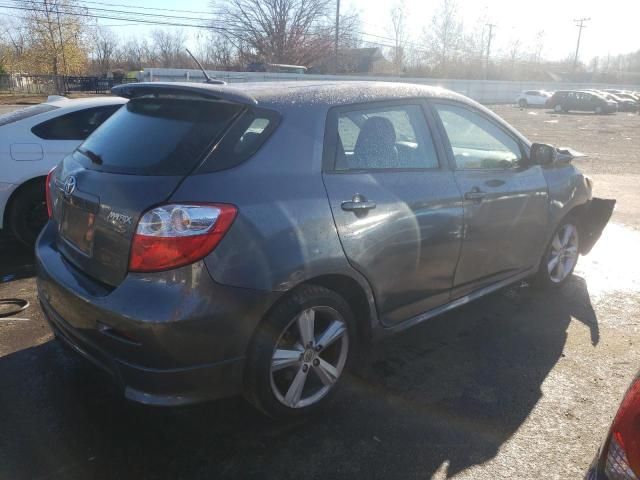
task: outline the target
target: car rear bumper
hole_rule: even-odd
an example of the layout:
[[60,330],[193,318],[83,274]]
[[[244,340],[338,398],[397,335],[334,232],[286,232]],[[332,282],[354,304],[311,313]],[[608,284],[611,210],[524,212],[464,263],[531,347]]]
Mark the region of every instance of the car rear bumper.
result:
[[128,399],[142,403],[167,406],[187,404],[234,395],[241,392],[245,351],[255,328],[272,301],[275,294],[219,285],[212,281],[203,262],[170,271],[153,274],[131,274],[116,288],[104,287],[68,264],[51,241],[54,229],[50,222],[38,240],[36,247],[36,260],[38,293],[43,310],[56,336],[79,353],[109,373]]
[[238,358],[212,364],[170,369],[155,369],[132,364],[116,358],[88,339],[62,319],[46,302],[40,302],[45,316],[56,338],[109,374],[127,399],[140,403],[159,406],[174,406],[190,404],[241,393],[244,358]]

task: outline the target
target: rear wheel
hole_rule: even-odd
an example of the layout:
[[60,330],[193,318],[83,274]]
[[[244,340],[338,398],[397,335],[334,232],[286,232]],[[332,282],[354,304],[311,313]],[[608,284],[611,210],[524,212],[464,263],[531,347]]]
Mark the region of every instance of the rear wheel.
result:
[[556,106],[555,104],[554,111],[559,113],[559,112],[563,111],[562,105],[558,104]]
[[536,276],[536,282],[539,286],[546,287],[555,287],[563,285],[571,275],[577,263],[579,252],[579,236],[577,227],[572,219],[567,219],[560,224],[553,236],[545,252]]
[[528,105],[528,103],[526,99],[521,99],[518,101],[518,105],[521,107],[519,108],[526,108]]
[[27,185],[21,188],[12,199],[10,204],[8,213],[9,217],[8,225],[11,232],[16,238],[29,247],[33,247],[39,233],[48,220],[47,210],[45,196],[45,184],[41,180]]
[[268,415],[277,418],[298,416],[313,412],[327,402],[334,391],[343,373],[353,349],[354,332],[352,311],[346,301],[335,292],[319,286],[306,285],[291,293],[266,317],[258,328],[248,352],[245,373],[245,395],[249,401]]

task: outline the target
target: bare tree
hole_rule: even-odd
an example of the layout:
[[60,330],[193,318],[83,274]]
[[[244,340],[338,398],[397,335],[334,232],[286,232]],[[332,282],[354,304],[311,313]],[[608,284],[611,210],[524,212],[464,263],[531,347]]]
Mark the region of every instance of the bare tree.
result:
[[334,0],[221,0],[214,2],[214,7],[220,6],[216,12],[220,21],[215,23],[220,33],[224,37],[249,60],[277,63],[308,65],[327,55],[334,43],[333,37],[334,29],[330,8]]
[[546,34],[544,30],[539,30],[536,34],[535,43],[534,60],[536,63],[540,63],[542,59],[542,52],[544,47],[545,39]]
[[404,3],[401,1],[392,8],[390,12],[391,22],[392,26],[391,30],[394,40],[394,46],[392,50],[391,59],[397,76],[401,71],[405,60],[404,47],[406,38],[405,25],[405,16]]
[[153,49],[160,67],[180,67],[186,64],[184,55],[185,50],[186,36],[183,30],[172,30],[155,29],[151,32],[152,44]]
[[93,33],[93,51],[94,63],[97,73],[104,75],[108,74],[110,72],[114,62],[119,43],[117,36],[107,27],[101,26],[97,26]]
[[522,43],[520,37],[515,36],[510,39],[507,52],[509,61],[510,61],[512,72],[515,68],[516,62],[520,59],[521,53],[521,47]]
[[121,58],[121,66],[126,70],[141,70],[144,66],[152,67],[157,65],[153,50],[146,39],[139,40],[135,37],[133,37],[124,42],[120,50],[119,55]]
[[196,50],[197,57],[206,68],[212,68],[222,70],[230,70],[234,67],[239,67],[240,61],[238,57],[238,52],[234,45],[226,38],[215,31],[207,31],[205,34],[198,37],[198,44]]
[[443,0],[432,18],[430,27],[426,28],[424,33],[428,51],[432,52],[431,56],[436,65],[437,71],[441,75],[446,76],[448,71],[448,67],[452,60],[457,56],[463,37],[463,29],[462,24],[458,17],[457,9],[457,5],[454,0]]

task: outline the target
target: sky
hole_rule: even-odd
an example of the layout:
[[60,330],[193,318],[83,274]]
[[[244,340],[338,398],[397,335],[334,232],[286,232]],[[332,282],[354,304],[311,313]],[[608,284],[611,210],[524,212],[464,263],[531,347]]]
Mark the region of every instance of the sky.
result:
[[[593,57],[629,53],[640,49],[640,0],[539,0],[533,1],[475,0],[457,0],[458,11],[466,29],[482,29],[485,23],[495,24],[491,50],[493,55],[506,51],[515,39],[519,39],[522,51],[533,51],[537,32],[544,30],[543,59],[561,60],[575,53],[578,30],[573,19],[581,17],[590,17],[583,32],[580,50],[580,59],[586,63]],[[443,0],[341,0],[341,11],[360,13],[361,31],[379,37],[362,36],[365,40],[384,43],[392,43],[380,37],[391,37],[390,12],[392,7],[402,1],[407,15],[407,30],[410,41],[418,45],[422,39],[424,29],[429,26],[431,17]],[[206,12],[211,10],[211,0],[104,0],[108,3],[126,5],[132,8],[138,7],[189,10]],[[132,25],[116,20],[100,20],[101,24],[113,26],[114,31],[125,38],[146,33],[154,27],[142,25]],[[186,29],[190,36],[189,45],[195,46],[198,29]],[[170,15],[181,15],[198,17],[204,21],[205,14],[161,12]],[[89,7],[99,7],[99,2],[93,2]],[[17,11],[5,11],[13,15]],[[127,8],[106,6],[105,8]]]

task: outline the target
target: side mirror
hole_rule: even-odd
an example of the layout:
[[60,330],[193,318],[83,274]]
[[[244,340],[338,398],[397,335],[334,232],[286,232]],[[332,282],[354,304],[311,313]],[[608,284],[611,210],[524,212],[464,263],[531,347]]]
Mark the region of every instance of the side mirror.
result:
[[556,160],[557,155],[557,151],[555,147],[551,145],[538,143],[531,144],[530,153],[530,164],[535,165],[539,165],[543,166],[548,165],[552,163]]

